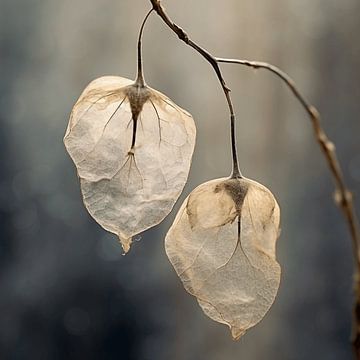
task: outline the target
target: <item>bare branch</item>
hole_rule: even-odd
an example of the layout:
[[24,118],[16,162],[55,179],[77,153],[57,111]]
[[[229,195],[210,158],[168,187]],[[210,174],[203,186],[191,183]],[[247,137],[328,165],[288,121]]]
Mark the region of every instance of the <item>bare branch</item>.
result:
[[273,73],[281,79],[289,88],[307,112],[311,120],[316,139],[325,157],[335,183],[335,192],[334,199],[339,208],[341,209],[349,228],[352,240],[353,253],[355,265],[354,278],[355,298],[353,312],[353,318],[352,341],[355,357],[360,360],[360,249],[360,238],[359,225],[353,203],[353,196],[346,186],[344,178],[339,161],[337,157],[336,150],[334,143],[330,141],[321,125],[320,115],[316,108],[309,103],[297,88],[295,83],[291,77],[283,71],[277,67],[268,63],[255,61],[221,58],[215,58],[220,63],[229,63],[242,65],[256,69],[264,69]]
[[360,251],[360,235],[358,222],[353,203],[353,195],[348,189],[346,185],[339,161],[337,157],[336,150],[334,143],[330,141],[321,125],[320,115],[316,108],[307,101],[297,88],[295,83],[291,77],[283,71],[274,65],[263,62],[245,60],[221,58],[215,58],[220,63],[229,63],[242,65],[256,69],[264,69],[273,73],[281,79],[285,83],[307,112],[311,120],[316,139],[324,155],[334,180],[336,188],[334,198],[335,202],[342,211],[349,228],[352,240],[353,252],[355,267],[354,275],[355,295],[355,299],[353,315],[353,323],[352,342],[356,358],[360,360]]
[[236,141],[235,116],[234,109],[231,98],[230,93],[231,90],[227,87],[217,60],[217,59],[206,50],[191,40],[186,32],[180,27],[173,22],[166,13],[162,5],[161,4],[160,0],[150,0],[153,8],[160,17],[173,32],[184,42],[195,50],[207,60],[213,68],[220,82],[222,88],[225,95],[226,99],[229,109],[230,114],[231,130],[231,134],[232,156],[233,163],[232,178],[240,178],[242,177],[238,162],[237,150]]
[[336,153],[335,145],[330,141],[320,123],[320,115],[316,108],[309,103],[297,88],[295,83],[291,77],[283,71],[275,66],[267,63],[254,61],[233,59],[219,58],[215,59],[220,63],[229,63],[238,64],[254,68],[255,69],[265,69],[273,73],[283,80],[304,108],[310,117],[312,123],[316,138],[323,152],[335,182],[336,190],[334,198],[336,203],[342,210],[346,220],[348,223],[353,243],[354,257],[358,268],[360,269],[360,256],[359,252],[360,242],[360,236],[358,223],[355,211],[353,205],[353,197],[351,192],[347,189],[342,171]]

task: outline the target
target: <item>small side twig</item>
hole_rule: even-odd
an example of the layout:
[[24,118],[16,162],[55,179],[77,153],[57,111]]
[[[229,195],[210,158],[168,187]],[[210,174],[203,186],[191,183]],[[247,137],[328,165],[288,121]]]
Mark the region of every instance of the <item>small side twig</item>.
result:
[[235,116],[229,90],[222,75],[219,63],[226,63],[237,64],[257,69],[264,69],[273,73],[281,79],[289,88],[293,94],[301,104],[310,117],[316,139],[323,153],[335,183],[335,194],[334,198],[337,205],[341,209],[350,231],[352,242],[355,268],[354,275],[355,297],[353,315],[353,324],[352,341],[355,357],[360,360],[360,232],[357,218],[353,203],[353,195],[347,188],[337,155],[335,145],[329,139],[321,125],[320,119],[320,115],[316,108],[307,101],[297,88],[295,83],[290,76],[280,69],[273,65],[263,62],[215,57],[191,40],[184,30],[174,23],[167,15],[159,0],[150,0],[154,10],[167,25],[181,40],[194,49],[208,61],[215,71],[226,97],[230,112],[231,124],[231,132],[233,163],[233,176],[242,176],[238,167],[236,146],[235,127]]

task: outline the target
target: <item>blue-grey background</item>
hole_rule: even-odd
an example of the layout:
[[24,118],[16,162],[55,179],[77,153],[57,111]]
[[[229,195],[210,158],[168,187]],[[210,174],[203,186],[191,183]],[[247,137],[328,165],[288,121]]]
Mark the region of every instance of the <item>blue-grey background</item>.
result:
[[[150,4],[147,0],[0,0],[0,360],[58,359],[191,360],[255,359],[260,360],[351,359],[351,349],[349,344],[352,285],[352,263],[351,242],[346,226],[332,200],[333,184],[305,113],[286,88],[272,74],[224,64],[224,74],[232,91],[238,117],[238,145],[242,170],[246,176],[258,180],[273,191],[282,208],[282,232],[278,245],[278,257],[283,269],[282,281],[277,300],[263,321],[237,342],[232,341],[226,328],[205,317],[194,299],[186,293],[166,257],[163,244],[166,232],[180,203],[163,224],[145,233],[125,258],[115,237],[101,229],[89,216],[82,205],[75,169],[64,149],[62,139],[72,106],[83,89],[93,78],[108,74],[134,78],[136,67],[136,41],[139,25]],[[293,76],[304,93],[321,110],[324,126],[336,145],[346,178],[355,195],[358,211],[360,202],[360,2],[356,0],[196,0],[163,0],[168,12],[198,42],[217,56],[264,60],[277,64]],[[207,180],[228,175],[230,171],[229,125],[226,103],[213,71],[204,60],[178,40],[154,15],[148,22],[144,39],[145,76],[149,85],[165,93],[194,116],[198,130],[198,139],[188,184],[180,201],[197,185]]]

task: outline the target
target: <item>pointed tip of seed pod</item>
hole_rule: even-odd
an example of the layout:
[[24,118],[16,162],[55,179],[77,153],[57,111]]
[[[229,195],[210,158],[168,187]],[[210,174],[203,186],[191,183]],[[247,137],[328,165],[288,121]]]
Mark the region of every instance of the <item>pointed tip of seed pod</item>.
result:
[[130,249],[132,242],[132,237],[128,238],[124,237],[120,235],[118,235],[119,239],[123,249],[124,253],[121,255],[126,255]]
[[242,328],[232,327],[231,326],[231,331],[232,339],[235,341],[239,340],[246,332],[246,330]]

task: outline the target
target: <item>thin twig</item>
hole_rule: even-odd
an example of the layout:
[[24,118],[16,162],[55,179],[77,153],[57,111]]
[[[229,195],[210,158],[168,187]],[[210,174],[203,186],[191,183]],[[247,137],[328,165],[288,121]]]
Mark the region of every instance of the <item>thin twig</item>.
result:
[[359,251],[360,245],[360,239],[359,226],[353,204],[353,194],[347,189],[341,167],[336,154],[336,150],[334,144],[330,141],[320,123],[320,115],[316,108],[309,103],[297,88],[295,83],[291,77],[283,71],[275,66],[264,62],[222,58],[215,58],[220,63],[229,63],[238,64],[257,69],[265,69],[273,73],[283,80],[304,108],[310,117],[312,123],[316,138],[323,152],[335,182],[336,190],[334,198],[337,204],[342,210],[349,227],[352,239],[353,246],[354,260],[359,270],[360,268],[360,255]]
[[220,58],[216,58],[203,48],[191,40],[185,31],[173,22],[166,13],[159,0],[150,0],[155,11],[172,31],[184,42],[194,49],[210,63],[216,73],[226,97],[230,113],[231,125],[231,135],[233,166],[232,177],[241,177],[237,157],[236,141],[235,118],[234,110],[230,95],[230,89],[228,88],[222,75],[219,63],[229,63],[238,64],[257,69],[265,69],[273,73],[283,80],[307,112],[311,120],[316,139],[324,155],[335,183],[336,190],[334,198],[336,203],[342,211],[349,228],[351,234],[355,267],[354,275],[355,295],[355,299],[353,315],[353,327],[352,342],[356,358],[360,360],[360,249],[360,235],[358,222],[353,203],[353,196],[346,186],[344,178],[339,161],[336,154],[335,145],[330,141],[320,123],[320,115],[316,108],[310,104],[298,90],[294,81],[285,72],[273,65],[263,62],[233,59]]
[[198,52],[201,55],[210,63],[214,70],[217,76],[225,95],[226,99],[229,109],[230,114],[231,132],[231,140],[232,158],[233,166],[231,178],[241,178],[242,176],[238,163],[238,159],[236,141],[235,115],[230,93],[231,91],[227,86],[224,79],[220,68],[217,59],[206,50],[200,46],[190,39],[186,32],[180,27],[173,22],[166,13],[162,5],[161,4],[160,0],[150,0],[153,8],[156,12],[166,24],[179,38],[181,40]]
[[352,242],[354,262],[354,300],[352,322],[352,342],[354,354],[356,359],[360,359],[360,236],[359,225],[355,209],[353,203],[353,195],[347,188],[345,181],[337,155],[334,143],[330,141],[321,125],[320,115],[316,108],[307,101],[297,88],[295,83],[291,77],[279,68],[271,64],[263,62],[245,60],[221,58],[215,58],[220,63],[226,63],[242,65],[256,69],[264,69],[273,73],[281,79],[289,88],[307,112],[311,120],[313,127],[316,139],[324,155],[335,183],[335,194],[334,199],[339,208],[341,209],[350,231]]
[[320,123],[320,115],[316,108],[309,103],[301,94],[297,88],[295,82],[286,73],[275,66],[267,63],[254,61],[220,58],[216,58],[219,63],[230,63],[243,65],[257,69],[265,69],[270,71],[282,79],[302,105],[309,115],[312,122],[316,138],[322,150],[334,179],[336,185],[335,200],[337,204],[342,210],[349,227],[353,241],[354,259],[357,266],[360,270],[360,256],[359,252],[360,240],[359,227],[353,205],[353,198],[352,194],[346,187],[344,178],[336,153],[334,144],[330,141]]
[[215,59],[220,63],[229,63],[242,65],[256,69],[264,69],[270,71],[283,80],[304,108],[310,117],[313,127],[316,139],[325,157],[335,183],[335,194],[334,198],[337,205],[341,209],[349,228],[351,234],[354,260],[355,267],[354,272],[354,285],[355,297],[353,309],[353,316],[352,341],[355,358],[360,360],[360,255],[359,251],[360,245],[360,238],[359,225],[353,203],[353,196],[346,186],[344,178],[339,161],[336,154],[336,149],[334,143],[330,141],[321,125],[320,119],[320,115],[316,108],[307,101],[297,88],[295,83],[291,77],[283,71],[275,66],[264,62],[234,59],[220,58]]
[[144,87],[145,83],[143,74],[142,57],[142,38],[144,27],[149,17],[154,9],[152,8],[146,15],[141,25],[138,37],[137,53],[138,57],[137,59],[138,65],[138,70],[137,75],[136,82],[140,87]]

